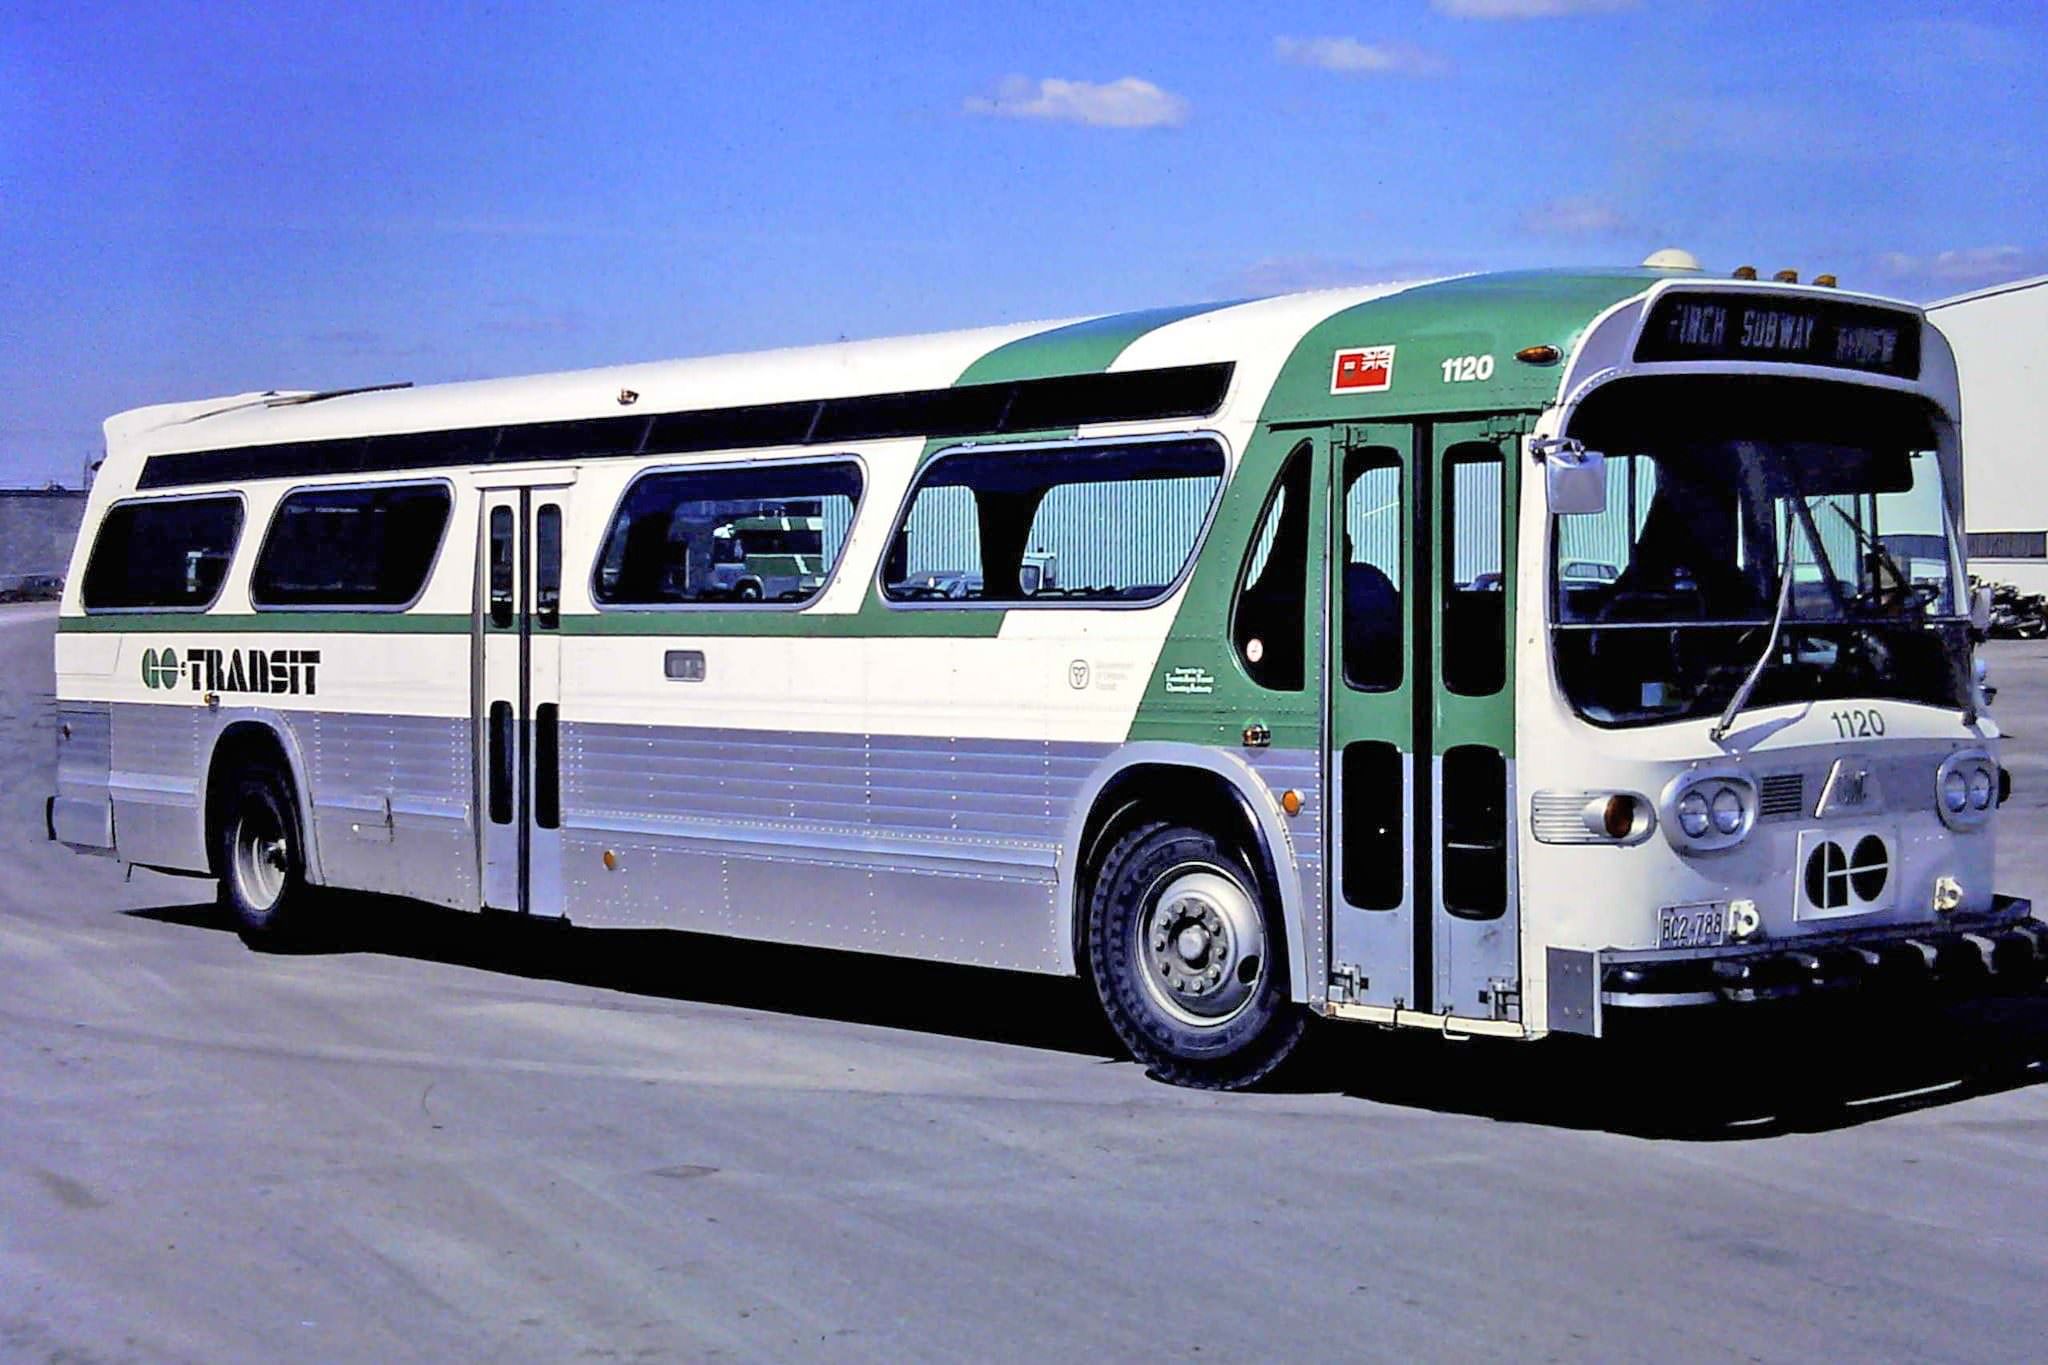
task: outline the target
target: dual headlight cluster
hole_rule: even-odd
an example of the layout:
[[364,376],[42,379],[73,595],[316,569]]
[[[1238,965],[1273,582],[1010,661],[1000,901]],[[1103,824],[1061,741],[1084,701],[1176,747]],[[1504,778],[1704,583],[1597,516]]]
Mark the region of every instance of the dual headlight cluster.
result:
[[2000,799],[1998,769],[1988,755],[1975,751],[1964,751],[1950,756],[1938,769],[1936,784],[1936,806],[1943,820],[1952,827],[1967,828],[1981,823]]
[[1744,841],[1755,822],[1758,795],[1755,783],[1745,775],[1709,773],[1682,775],[1667,788],[1662,803],[1667,814],[1666,829],[1671,839],[1684,852],[1710,852],[1732,847]]

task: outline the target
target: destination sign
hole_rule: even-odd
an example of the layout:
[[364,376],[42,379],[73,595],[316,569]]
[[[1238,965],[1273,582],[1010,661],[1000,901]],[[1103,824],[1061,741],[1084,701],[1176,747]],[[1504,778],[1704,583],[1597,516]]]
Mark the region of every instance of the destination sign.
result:
[[1654,306],[1635,353],[1638,362],[1750,360],[1840,368],[1910,379],[1919,378],[1921,341],[1919,319],[1885,308],[1819,299],[1742,294],[1713,294],[1679,291],[1665,294]]

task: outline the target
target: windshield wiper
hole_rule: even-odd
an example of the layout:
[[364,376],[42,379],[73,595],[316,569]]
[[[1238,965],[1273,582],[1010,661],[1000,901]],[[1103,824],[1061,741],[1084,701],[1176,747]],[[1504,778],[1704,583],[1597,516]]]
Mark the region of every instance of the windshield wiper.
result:
[[[1770,625],[1769,636],[1763,651],[1731,699],[1709,736],[1711,741],[1719,743],[1729,731],[1774,657],[1782,627],[1790,605],[1794,573],[1794,556],[1789,542],[1785,545],[1777,603]],[[1819,537],[1813,534],[1809,516],[1801,519],[1799,524],[1816,543]],[[1804,497],[1796,501],[1804,511]]]

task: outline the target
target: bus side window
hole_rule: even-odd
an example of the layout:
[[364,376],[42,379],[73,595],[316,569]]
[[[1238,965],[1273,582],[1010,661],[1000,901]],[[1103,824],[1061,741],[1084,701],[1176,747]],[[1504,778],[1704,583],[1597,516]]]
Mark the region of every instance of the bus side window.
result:
[[490,555],[489,578],[490,615],[492,626],[499,629],[510,628],[513,618],[513,513],[509,507],[500,506],[492,509],[489,526]]
[[1399,687],[1404,673],[1402,566],[1403,540],[1401,454],[1390,447],[1369,447],[1345,452],[1343,473],[1342,606],[1344,676],[1348,685],[1361,691],[1390,691]]
[[1442,630],[1442,673],[1445,689],[1460,696],[1493,695],[1505,686],[1507,617],[1503,561],[1502,456],[1499,448],[1482,442],[1455,447],[1446,454],[1444,512],[1445,573]]
[[535,606],[537,625],[543,629],[558,629],[560,618],[562,559],[562,512],[559,504],[545,503],[536,510],[535,561],[536,583]]
[[[636,478],[622,497],[606,536],[606,553],[593,579],[593,596],[601,605],[672,606],[775,604],[798,606],[816,599],[831,578],[849,536],[862,492],[862,468],[848,459],[774,462],[735,467],[651,471]],[[559,559],[559,535],[552,550],[543,543],[544,557]]]
[[908,533],[907,549],[883,577],[883,594],[890,601],[939,603],[954,601],[1144,604],[1165,598],[1189,567],[1226,473],[1225,451],[1212,437],[1180,436],[1153,439],[961,448],[940,454],[919,474],[898,531]]
[[175,607],[190,610],[206,610],[218,595],[242,528],[242,502],[238,496],[160,499],[117,504],[106,513],[93,546],[83,582],[83,604],[89,611]]
[[1276,691],[1301,691],[1305,684],[1304,637],[1311,468],[1310,448],[1305,442],[1293,449],[1275,480],[1247,551],[1233,623],[1233,643],[1248,675],[1261,686]]

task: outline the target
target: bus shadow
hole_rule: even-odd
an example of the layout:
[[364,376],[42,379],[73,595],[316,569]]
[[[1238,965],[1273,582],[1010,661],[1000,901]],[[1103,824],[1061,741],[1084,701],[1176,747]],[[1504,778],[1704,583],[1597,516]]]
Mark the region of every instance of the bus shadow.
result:
[[[1657,1021],[1623,1020],[1601,1041],[1556,1037],[1534,1045],[1320,1023],[1267,1089],[1293,1094],[1335,1094],[1373,1103],[1507,1122],[1683,1141],[1749,1140],[1837,1130],[2048,1081],[2048,994],[1954,1005],[1816,1010],[1770,1005]],[[729,939],[674,930],[589,929],[499,915],[462,914],[383,897],[351,895],[318,936],[290,950],[313,955],[377,954],[659,998],[885,1027],[1122,1061],[1126,1056],[1085,983],[1071,979]],[[136,918],[226,933],[235,926],[207,903],[131,910]]]
[[[857,1023],[1074,1053],[1104,1059],[1121,1057],[1118,1043],[1084,984],[1074,979],[747,941],[666,929],[593,929],[499,914],[465,914],[402,900],[351,893],[338,912],[324,918],[317,935],[282,950],[297,955],[385,955],[658,998]],[[236,931],[232,918],[210,903],[129,910],[131,917],[228,933]]]
[[1379,1035],[1349,1046],[1349,1031],[1330,1027],[1284,1083],[1288,1089],[1332,1091],[1380,1103],[1522,1123],[1684,1141],[1730,1141],[1835,1131],[2048,1081],[2048,996],[2037,994],[1946,1005],[1931,1001],[1882,1009],[1871,1004],[1842,1007],[1752,1006],[1720,1014],[1618,1024],[1602,1040],[1556,1037],[1531,1045],[1449,1041],[1433,1035]]

